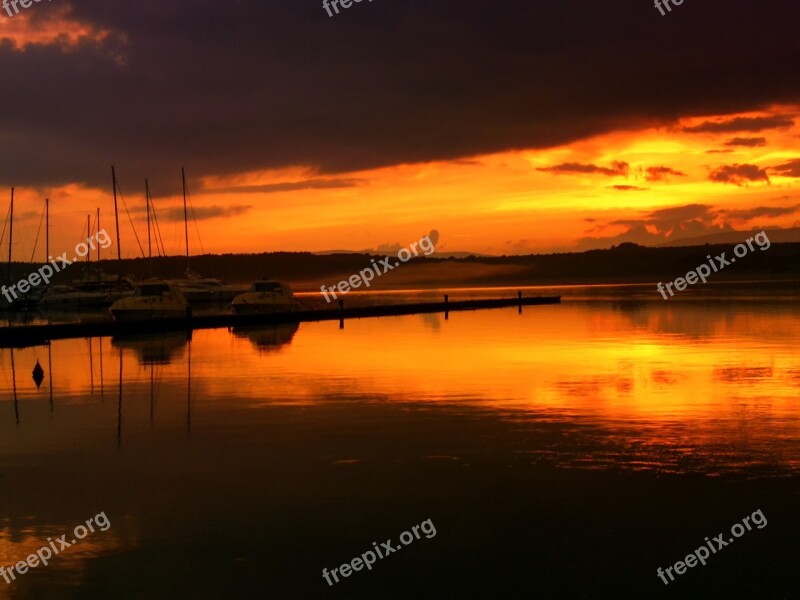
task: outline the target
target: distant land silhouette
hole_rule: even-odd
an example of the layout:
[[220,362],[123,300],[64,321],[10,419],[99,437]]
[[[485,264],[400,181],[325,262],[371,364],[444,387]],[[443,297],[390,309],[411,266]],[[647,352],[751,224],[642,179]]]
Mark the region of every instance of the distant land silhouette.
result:
[[[751,232],[735,231],[728,231],[700,236],[677,239],[663,244],[659,244],[658,247],[694,246],[708,244],[735,244],[740,243],[764,229],[760,229],[755,229]],[[774,243],[800,243],[800,227],[780,229],[768,229],[766,230],[770,240]]]
[[[466,258],[472,256],[476,256],[480,257],[487,256],[494,256],[496,255],[484,254],[467,251],[444,251],[442,252],[436,252],[436,257],[441,258]],[[341,250],[333,250],[312,252],[313,254],[321,256],[335,254],[357,254],[375,256],[376,252],[373,250],[364,250],[356,251],[340,249]]]
[[[629,283],[671,281],[707,261],[706,255],[716,256],[724,251],[729,259],[733,254],[733,243],[682,247],[644,247],[629,242],[607,249],[581,252],[516,256],[472,256],[464,258],[419,257],[373,279],[371,289],[433,288],[463,286],[507,286],[608,283]],[[374,254],[340,254],[320,255],[308,252],[276,252],[257,254],[231,254],[192,256],[190,269],[207,277],[214,277],[233,283],[248,283],[266,276],[284,280],[298,290],[318,291],[322,284],[331,286],[370,266]],[[773,243],[768,250],[762,251],[757,247],[732,265],[712,275],[711,280],[717,281],[800,278],[800,243]],[[139,258],[100,262],[106,274],[122,274],[145,279],[148,275],[148,260]],[[153,258],[153,276],[173,278],[182,277],[187,265],[186,257]],[[80,277],[84,267],[76,263],[56,277],[55,283],[64,283]],[[33,265],[17,263],[13,267],[14,281],[28,275]],[[738,236],[737,243],[747,239]]]

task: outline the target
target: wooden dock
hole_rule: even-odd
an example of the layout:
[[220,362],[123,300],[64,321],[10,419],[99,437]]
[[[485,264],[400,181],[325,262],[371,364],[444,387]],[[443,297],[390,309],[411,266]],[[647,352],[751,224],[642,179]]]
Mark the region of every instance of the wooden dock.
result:
[[45,344],[52,340],[164,332],[278,324],[364,318],[461,311],[554,304],[560,303],[560,296],[522,298],[521,294],[515,298],[451,301],[445,296],[445,302],[435,302],[381,305],[347,308],[343,306],[333,309],[305,310],[288,312],[246,315],[225,314],[190,317],[186,318],[120,322],[113,321],[13,326],[0,328],[0,348],[17,348]]

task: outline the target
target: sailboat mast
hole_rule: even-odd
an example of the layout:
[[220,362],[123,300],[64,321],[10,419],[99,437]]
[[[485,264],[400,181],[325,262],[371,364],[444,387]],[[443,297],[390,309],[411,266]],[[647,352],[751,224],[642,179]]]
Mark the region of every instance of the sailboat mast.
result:
[[113,165],[111,167],[112,175],[112,179],[114,202],[115,221],[116,227],[116,233],[117,249],[118,261],[121,261],[121,250],[120,239],[119,222],[117,202],[117,189],[115,173],[115,169]]
[[147,222],[148,236],[148,263],[149,275],[152,279],[152,259],[151,238],[150,215],[150,199],[149,184],[147,179],[145,179],[146,195]]
[[8,260],[8,266],[9,280],[10,282],[13,278],[11,274],[12,254],[13,225],[14,192],[14,187],[12,187],[11,190],[10,216],[9,221],[9,237]]
[[91,217],[90,213],[87,217],[87,254],[86,258],[87,266],[87,282],[89,279],[89,266],[91,255],[91,245],[88,243],[92,236],[91,227]]
[[188,224],[187,201],[187,192],[185,175],[185,171],[183,166],[181,170],[182,174],[183,200],[185,231],[186,257],[187,257],[187,269],[189,268],[190,264],[189,238],[188,233]]
[[45,262],[48,262],[50,260],[49,245],[49,199],[46,199],[45,202],[46,224],[46,258]]
[[[99,238],[100,224],[100,209],[98,206],[96,213],[97,232]],[[97,252],[98,274],[99,278],[99,269],[100,265],[99,265],[101,258],[101,251],[99,243],[98,245]]]

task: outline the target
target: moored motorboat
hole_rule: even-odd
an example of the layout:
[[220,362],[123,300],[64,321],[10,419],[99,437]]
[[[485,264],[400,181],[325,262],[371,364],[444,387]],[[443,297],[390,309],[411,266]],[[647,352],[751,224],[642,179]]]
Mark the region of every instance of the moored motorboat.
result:
[[131,295],[135,287],[132,280],[125,278],[105,278],[97,281],[76,281],[71,285],[50,285],[42,293],[37,305],[41,310],[56,309],[66,310],[71,309],[94,309],[108,307],[116,301]]
[[264,279],[253,283],[248,291],[235,297],[231,305],[232,310],[237,314],[255,314],[275,312],[287,312],[297,310],[299,305],[288,285],[273,279]]
[[203,303],[229,303],[238,295],[245,291],[244,286],[227,284],[219,279],[208,277],[203,277],[187,269],[185,279],[179,279],[171,280],[170,283],[179,287],[184,296],[190,304]]
[[191,307],[179,288],[164,280],[149,280],[138,284],[132,295],[117,301],[108,309],[116,321],[150,320],[185,318],[191,316]]

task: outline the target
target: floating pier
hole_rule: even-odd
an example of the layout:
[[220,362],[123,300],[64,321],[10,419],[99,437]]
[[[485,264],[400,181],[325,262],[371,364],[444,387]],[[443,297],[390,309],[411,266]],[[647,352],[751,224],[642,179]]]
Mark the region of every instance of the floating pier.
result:
[[46,344],[52,340],[178,331],[265,325],[333,320],[343,321],[347,319],[419,314],[513,307],[554,304],[560,303],[560,296],[523,298],[519,292],[517,298],[467,300],[451,302],[446,295],[443,302],[433,302],[367,306],[347,308],[340,303],[340,308],[245,315],[225,314],[196,316],[178,319],[164,319],[120,322],[109,321],[13,326],[0,328],[0,348],[15,348]]

